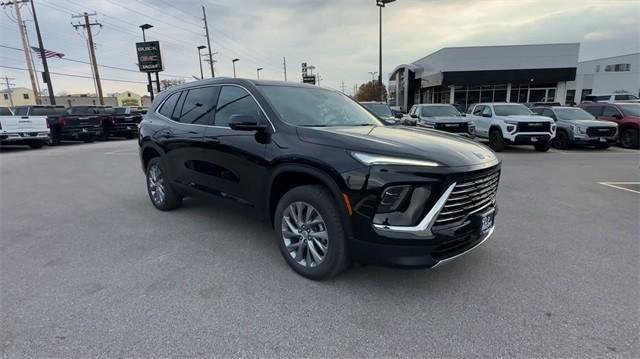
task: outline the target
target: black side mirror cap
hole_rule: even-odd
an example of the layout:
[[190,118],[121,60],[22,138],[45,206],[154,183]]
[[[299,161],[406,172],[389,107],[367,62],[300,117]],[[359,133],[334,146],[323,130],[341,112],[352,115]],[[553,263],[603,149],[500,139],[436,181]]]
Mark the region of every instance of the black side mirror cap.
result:
[[234,130],[243,131],[262,131],[266,129],[267,125],[263,123],[253,116],[247,115],[232,115],[230,120],[229,127]]
[[489,114],[482,114],[482,117],[487,117],[488,118],[493,117]]
[[411,114],[410,117],[413,118],[418,118],[418,115],[416,114]]

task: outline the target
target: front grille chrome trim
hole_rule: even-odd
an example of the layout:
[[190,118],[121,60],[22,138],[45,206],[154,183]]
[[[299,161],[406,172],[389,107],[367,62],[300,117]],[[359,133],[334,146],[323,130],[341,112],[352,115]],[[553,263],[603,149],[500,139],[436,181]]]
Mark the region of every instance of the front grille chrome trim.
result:
[[449,186],[422,220],[415,226],[396,226],[380,224],[374,224],[373,227],[378,234],[389,237],[412,235],[420,238],[431,237],[433,236],[431,229],[436,219],[440,213],[456,185],[455,182]]

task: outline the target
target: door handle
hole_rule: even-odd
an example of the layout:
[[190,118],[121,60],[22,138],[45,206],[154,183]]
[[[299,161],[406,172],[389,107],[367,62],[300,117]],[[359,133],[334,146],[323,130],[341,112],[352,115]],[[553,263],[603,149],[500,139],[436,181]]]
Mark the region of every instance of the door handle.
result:
[[204,137],[203,140],[206,144],[219,144],[220,142],[220,140],[218,138],[214,137]]

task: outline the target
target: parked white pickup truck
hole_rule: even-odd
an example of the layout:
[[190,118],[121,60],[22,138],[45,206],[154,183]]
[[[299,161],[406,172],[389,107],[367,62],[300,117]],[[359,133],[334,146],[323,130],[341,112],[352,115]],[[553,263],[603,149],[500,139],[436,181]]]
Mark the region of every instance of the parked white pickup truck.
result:
[[556,125],[552,118],[536,115],[522,104],[512,103],[480,103],[471,106],[468,111],[468,115],[474,122],[477,137],[488,139],[490,147],[497,152],[503,151],[505,145],[533,145],[536,150],[542,152],[547,152],[556,134]]
[[14,116],[10,109],[6,107],[0,107],[0,145],[27,145],[33,148],[40,148],[49,141],[49,129],[47,125],[47,116]]

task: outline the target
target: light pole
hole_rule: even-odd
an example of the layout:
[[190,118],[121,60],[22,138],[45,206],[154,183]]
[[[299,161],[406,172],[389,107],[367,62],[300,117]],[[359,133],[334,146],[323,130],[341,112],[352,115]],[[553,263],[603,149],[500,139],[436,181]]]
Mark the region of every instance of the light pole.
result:
[[264,69],[261,67],[259,68],[257,68],[257,78],[259,81],[260,77],[260,71]]
[[388,4],[396,0],[376,0],[376,4],[379,8],[379,63],[378,80],[380,88],[380,102],[384,102],[384,89],[382,79],[382,9]]
[[[147,71],[148,83],[148,93],[149,91],[151,102],[154,98],[153,89],[151,77],[151,73]],[[145,31],[153,27],[153,25],[147,24],[143,24],[139,26],[142,30],[143,40],[143,42],[146,42],[146,38]]]
[[202,45],[198,46],[197,46],[199,58],[199,64],[201,76],[201,81],[203,78],[203,71],[201,55],[201,50],[206,48],[208,46]]
[[232,61],[233,68],[234,78],[236,78],[236,71],[235,64],[238,60],[239,62],[239,58],[234,58]]
[[368,73],[372,76],[372,82],[376,81],[375,80],[375,76],[378,72],[373,71]]

